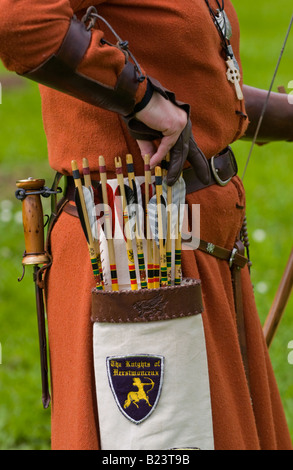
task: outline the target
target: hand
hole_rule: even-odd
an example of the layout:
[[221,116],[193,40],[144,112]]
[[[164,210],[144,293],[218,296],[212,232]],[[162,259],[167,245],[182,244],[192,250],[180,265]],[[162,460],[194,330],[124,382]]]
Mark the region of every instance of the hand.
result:
[[187,124],[188,118],[187,113],[182,109],[172,103],[171,101],[167,100],[155,91],[150,101],[146,107],[135,115],[136,118],[152,129],[160,131],[163,136],[157,149],[153,141],[145,140],[137,140],[141,153],[142,157],[148,153],[151,157],[150,164],[152,169],[159,164],[176,143]]
[[[147,105],[140,111],[135,114],[125,117],[124,120],[132,137],[137,140],[142,156],[150,154],[152,167],[157,166],[170,151],[170,163],[167,178],[167,184],[171,186],[177,181],[181,174],[186,160],[188,160],[199,178],[204,184],[208,184],[210,177],[210,169],[206,158],[195,142],[192,133],[192,125],[190,119],[190,105],[177,101],[174,93],[163,87],[159,82],[152,78],[148,77],[154,91],[151,99]],[[160,143],[158,148],[156,148],[153,141],[160,139]]]

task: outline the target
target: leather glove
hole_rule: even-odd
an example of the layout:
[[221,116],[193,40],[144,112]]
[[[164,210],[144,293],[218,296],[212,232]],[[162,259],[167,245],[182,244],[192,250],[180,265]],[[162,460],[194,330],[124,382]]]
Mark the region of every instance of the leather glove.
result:
[[[186,161],[190,163],[197,175],[203,184],[208,184],[210,177],[210,170],[207,159],[197,145],[192,134],[192,125],[190,119],[190,105],[177,101],[174,93],[166,89],[155,79],[148,77],[148,80],[154,91],[160,93],[163,97],[182,109],[188,114],[188,121],[186,126],[182,132],[176,143],[170,151],[170,164],[167,179],[167,184],[171,186],[177,181],[180,176]],[[163,134],[159,131],[152,129],[136,118],[134,113],[123,118],[128,128],[130,135],[137,140],[155,140],[163,138]]]

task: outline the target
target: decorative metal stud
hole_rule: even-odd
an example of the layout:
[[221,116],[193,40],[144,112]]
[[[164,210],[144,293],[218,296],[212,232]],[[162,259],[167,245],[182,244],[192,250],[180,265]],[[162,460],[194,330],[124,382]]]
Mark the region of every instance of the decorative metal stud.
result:
[[208,243],[207,245],[207,249],[206,247],[208,253],[210,254],[214,254],[213,253],[215,249],[215,245],[212,243]]

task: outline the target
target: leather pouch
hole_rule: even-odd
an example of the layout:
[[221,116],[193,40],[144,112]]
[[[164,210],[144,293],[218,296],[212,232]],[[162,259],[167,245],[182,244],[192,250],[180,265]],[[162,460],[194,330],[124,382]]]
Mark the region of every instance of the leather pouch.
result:
[[101,450],[128,450],[201,449],[212,450],[214,446],[208,370],[202,316],[203,311],[200,280],[185,279],[180,286],[171,286],[155,289],[108,291],[92,290],[92,307],[94,362],[101,445]]

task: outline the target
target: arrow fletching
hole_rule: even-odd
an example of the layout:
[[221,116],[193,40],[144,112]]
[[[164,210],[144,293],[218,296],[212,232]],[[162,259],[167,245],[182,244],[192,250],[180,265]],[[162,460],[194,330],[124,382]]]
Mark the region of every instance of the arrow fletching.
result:
[[95,212],[94,195],[92,189],[93,188],[86,188],[84,185],[82,188],[83,190],[84,198],[87,212],[91,229],[93,239],[98,241],[98,229],[96,216]]
[[158,219],[157,200],[156,195],[155,195],[149,200],[148,207],[148,213],[150,229],[153,238],[157,246],[158,245],[159,246],[158,225]]
[[181,234],[184,216],[184,212],[183,207],[185,205],[186,193],[186,185],[185,181],[182,176],[178,179],[178,183],[179,203],[179,231]]
[[75,188],[74,197],[75,202],[77,210],[81,224],[87,243],[89,243],[89,237],[84,216],[79,193],[78,188]]

